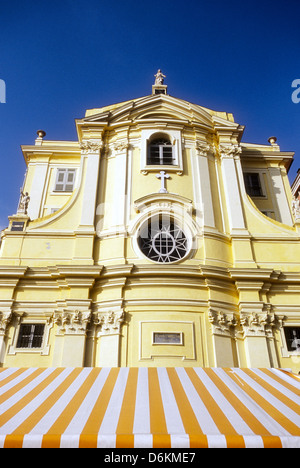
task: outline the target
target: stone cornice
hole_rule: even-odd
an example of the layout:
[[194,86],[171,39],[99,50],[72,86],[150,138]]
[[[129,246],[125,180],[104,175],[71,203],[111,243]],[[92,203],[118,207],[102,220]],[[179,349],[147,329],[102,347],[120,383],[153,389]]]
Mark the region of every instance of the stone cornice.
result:
[[3,265],[5,266],[0,265],[0,277],[20,278],[24,276],[28,270],[28,267],[26,266],[11,266]]

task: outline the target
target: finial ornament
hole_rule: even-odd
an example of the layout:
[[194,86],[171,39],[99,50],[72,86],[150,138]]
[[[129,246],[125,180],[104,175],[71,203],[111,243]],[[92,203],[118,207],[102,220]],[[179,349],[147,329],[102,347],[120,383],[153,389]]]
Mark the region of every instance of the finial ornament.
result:
[[276,145],[277,139],[275,136],[270,136],[272,137],[268,138],[268,142],[272,145]]
[[42,139],[43,138],[46,136],[46,132],[43,130],[38,130],[37,133],[38,137]]

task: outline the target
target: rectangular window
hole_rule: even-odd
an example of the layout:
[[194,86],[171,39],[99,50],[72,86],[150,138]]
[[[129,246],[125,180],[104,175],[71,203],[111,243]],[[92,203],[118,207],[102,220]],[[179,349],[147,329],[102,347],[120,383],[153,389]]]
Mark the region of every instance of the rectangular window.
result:
[[70,192],[73,191],[74,187],[75,179],[76,169],[69,169],[66,168],[62,169],[57,169],[57,173],[56,178],[55,187],[54,191]]
[[290,326],[288,327],[284,327],[284,332],[287,346],[287,350],[291,352],[296,351],[300,352],[300,327],[294,327]]
[[183,344],[182,341],[182,333],[178,332],[179,333],[173,332],[153,332],[153,344]]
[[148,152],[147,165],[174,165],[174,156],[173,154],[174,148],[169,142],[165,141],[160,141],[155,140],[154,142],[149,144]]
[[11,231],[23,231],[25,222],[19,222],[13,221],[11,227]]
[[19,332],[17,344],[17,348],[39,348],[42,346],[45,324],[21,324]]
[[263,193],[261,185],[259,173],[245,172],[244,174],[244,178],[246,191],[249,196],[263,196]]

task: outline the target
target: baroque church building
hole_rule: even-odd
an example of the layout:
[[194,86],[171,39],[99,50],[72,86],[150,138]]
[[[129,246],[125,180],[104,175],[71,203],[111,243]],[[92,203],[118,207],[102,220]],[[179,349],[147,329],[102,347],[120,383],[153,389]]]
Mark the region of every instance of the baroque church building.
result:
[[40,130],[34,144],[22,147],[27,169],[17,211],[9,217],[9,227],[2,231],[0,253],[0,367],[10,367],[196,367],[287,368],[298,374],[300,367],[300,213],[295,209],[287,174],[293,160],[293,152],[281,151],[274,136],[265,145],[242,142],[244,126],[236,122],[231,113],[212,110],[171,96],[159,70],[150,95],[100,108],[87,110],[84,117],[76,120],[77,141],[48,141]]

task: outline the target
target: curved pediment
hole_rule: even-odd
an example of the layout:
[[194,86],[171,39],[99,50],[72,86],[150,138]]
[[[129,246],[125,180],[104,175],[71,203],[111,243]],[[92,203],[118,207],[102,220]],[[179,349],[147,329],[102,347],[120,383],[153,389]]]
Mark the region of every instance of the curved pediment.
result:
[[149,96],[143,99],[135,101],[131,109],[123,109],[123,112],[119,109],[111,113],[111,123],[129,119],[135,122],[141,122],[144,120],[148,121],[153,120],[158,121],[171,120],[182,121],[182,123],[189,123],[196,120],[207,126],[212,127],[212,119],[209,114],[198,106],[195,106],[185,101],[166,95],[156,95],[152,96]]
[[135,124],[141,126],[165,126],[176,125],[181,127],[186,126],[198,127],[204,129],[209,132],[218,132],[219,129],[224,130],[243,132],[243,128],[234,121],[232,114],[211,110],[195,104],[164,94],[155,95],[155,94],[97,109],[87,110],[85,119],[77,120],[76,123],[79,139],[81,139],[85,129],[90,132],[89,128],[93,126],[93,131],[100,132],[105,128],[111,128]]
[[150,121],[150,120],[161,121],[175,120],[184,123],[202,124],[209,127],[214,128],[216,119],[218,123],[222,122],[223,125],[231,127],[233,125],[233,119],[228,117],[228,114],[224,112],[216,112],[177,98],[167,95],[151,95],[100,109],[87,110],[86,117],[80,121],[85,124],[92,123],[104,123],[108,126],[113,126],[120,123],[129,121],[133,122]]

